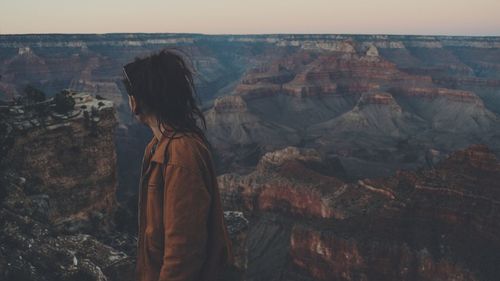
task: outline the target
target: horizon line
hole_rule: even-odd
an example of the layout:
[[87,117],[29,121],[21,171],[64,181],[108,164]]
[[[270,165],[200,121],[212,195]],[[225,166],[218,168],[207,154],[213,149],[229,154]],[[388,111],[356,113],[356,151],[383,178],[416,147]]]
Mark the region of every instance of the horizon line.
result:
[[500,34],[496,35],[480,35],[478,34],[474,35],[452,34],[427,34],[405,33],[295,33],[291,32],[275,33],[207,33],[185,32],[105,32],[101,33],[91,32],[78,32],[74,33],[62,32],[49,32],[47,33],[12,33],[0,34],[0,36],[19,36],[42,35],[104,35],[127,34],[163,34],[186,35],[220,36],[259,36],[294,35],[329,35],[360,36],[419,36],[426,37],[424,36],[435,37],[500,37]]

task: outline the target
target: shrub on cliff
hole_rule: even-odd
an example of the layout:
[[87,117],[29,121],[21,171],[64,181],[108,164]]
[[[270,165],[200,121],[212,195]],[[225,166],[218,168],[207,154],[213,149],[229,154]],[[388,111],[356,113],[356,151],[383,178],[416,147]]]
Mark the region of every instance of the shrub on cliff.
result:
[[29,84],[27,84],[24,89],[25,98],[25,102],[28,103],[35,103],[44,101],[46,98],[46,96],[44,92],[37,88],[36,88]]
[[69,95],[65,92],[61,92],[57,94],[56,94],[54,98],[55,104],[55,110],[56,112],[61,114],[65,114],[72,110],[73,110],[75,103],[74,98]]

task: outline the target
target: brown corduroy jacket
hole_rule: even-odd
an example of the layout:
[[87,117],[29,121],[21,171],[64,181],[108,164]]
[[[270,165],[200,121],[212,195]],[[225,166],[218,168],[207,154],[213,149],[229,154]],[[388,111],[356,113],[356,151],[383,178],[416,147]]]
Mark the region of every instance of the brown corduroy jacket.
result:
[[[163,137],[158,141],[154,136],[145,149],[139,193],[138,234],[136,272],[136,281],[217,281],[228,265],[233,263],[232,247],[225,224],[212,157],[204,142],[195,133],[177,133],[172,137]],[[152,150],[156,145],[155,151],[151,154]]]

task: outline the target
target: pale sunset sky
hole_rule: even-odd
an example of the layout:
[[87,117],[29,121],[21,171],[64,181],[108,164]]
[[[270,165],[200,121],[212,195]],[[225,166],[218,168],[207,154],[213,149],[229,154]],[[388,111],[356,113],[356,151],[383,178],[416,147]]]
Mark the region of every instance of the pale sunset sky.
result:
[[420,0],[416,1],[398,0],[280,0],[184,0],[180,1],[162,0],[42,0],[0,0],[0,34],[53,33],[90,33],[143,32],[226,34],[306,33],[359,34],[409,34],[432,35],[491,35],[500,36],[500,0]]

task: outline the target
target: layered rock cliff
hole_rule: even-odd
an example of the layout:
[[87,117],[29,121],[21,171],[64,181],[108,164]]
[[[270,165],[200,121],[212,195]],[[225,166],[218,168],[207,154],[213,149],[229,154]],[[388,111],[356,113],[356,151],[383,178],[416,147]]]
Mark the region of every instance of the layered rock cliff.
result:
[[115,217],[117,208],[116,195],[117,182],[116,175],[116,156],[113,133],[116,125],[115,111],[111,102],[85,94],[66,91],[75,101],[74,109],[61,114],[54,111],[54,101],[50,99],[37,104],[37,108],[45,108],[47,115],[39,115],[28,106],[5,104],[0,111],[0,122],[2,126],[2,146],[4,150],[0,159],[0,279],[5,280],[133,280],[134,258],[130,256],[134,248],[133,238],[115,231]]
[[[345,41],[353,48],[348,50],[343,48],[332,50],[301,48],[288,50],[248,70],[233,91],[231,99],[244,101],[244,112],[233,111],[230,119],[219,111],[207,110],[211,118],[209,128],[215,137],[221,135],[219,126],[224,124],[224,144],[215,144],[221,155],[235,154],[231,144],[246,143],[249,138],[262,149],[254,151],[260,157],[266,152],[292,145],[316,148],[322,154],[338,155],[351,178],[369,177],[393,174],[398,167],[414,169],[425,164],[425,152],[432,149],[448,153],[475,143],[487,143],[497,154],[499,150],[497,139],[500,132],[500,124],[497,112],[487,101],[495,101],[498,96],[497,92],[489,92],[487,100],[483,90],[444,88],[433,72],[414,72],[400,66],[391,56],[385,57],[374,42]],[[244,139],[239,132],[246,116],[252,116],[255,124],[273,124],[275,131],[264,134],[270,136],[277,131],[280,136],[271,138],[275,141],[293,133],[297,138],[282,144],[277,143],[264,149],[269,142],[260,134],[266,130],[247,130]],[[234,156],[232,160],[220,164],[225,168],[235,162],[246,163],[248,167],[257,164],[256,160]],[[421,65],[415,61],[412,65]]]
[[209,140],[216,149],[217,161],[220,167],[225,167],[226,169],[220,169],[219,173],[227,169],[237,170],[244,168],[248,162],[255,162],[263,151],[271,150],[289,143],[297,143],[299,138],[291,128],[267,121],[262,119],[248,110],[246,101],[240,96],[226,96],[217,98],[214,103],[214,107],[206,111],[205,114],[207,125],[210,129]]
[[[367,179],[351,182],[341,181],[325,172],[333,169],[319,170],[315,164],[320,158],[312,151],[301,151],[291,147],[262,158],[255,172],[245,175],[226,174],[219,177],[225,205],[229,207],[240,206],[251,220],[244,248],[249,252],[259,252],[263,258],[271,259],[274,254],[284,254],[283,261],[274,273],[267,272],[264,265],[260,273],[255,270],[255,266],[262,266],[262,261],[247,262],[246,280],[431,280],[438,278],[445,280],[492,280],[498,273],[496,266],[500,245],[497,238],[500,230],[498,213],[500,194],[499,178],[500,164],[497,159],[486,146],[476,145],[450,155],[433,169],[423,169],[416,171],[400,171],[391,178]],[[266,233],[266,229],[274,229],[274,234],[263,240],[268,241],[277,235],[288,242],[275,247],[264,248],[254,242]],[[300,169],[294,169],[302,162]]]

